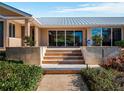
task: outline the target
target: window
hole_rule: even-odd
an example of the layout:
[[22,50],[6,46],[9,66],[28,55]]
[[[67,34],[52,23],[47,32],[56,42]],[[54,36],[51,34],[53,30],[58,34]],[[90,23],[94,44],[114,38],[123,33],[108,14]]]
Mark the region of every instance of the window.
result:
[[113,44],[114,46],[116,41],[120,41],[121,39],[121,28],[113,28],[113,32],[112,37],[113,40]]
[[103,40],[102,45],[105,46],[111,46],[111,28],[102,28],[102,34]]
[[0,47],[3,47],[3,29],[4,31],[3,24],[4,26],[3,22],[0,22]]
[[10,23],[9,26],[9,37],[15,37],[15,24]]
[[[117,41],[120,41],[121,40],[121,36],[122,32],[121,34],[121,28],[93,28],[92,31],[92,36],[97,35],[101,35],[102,39],[103,38],[102,42],[102,46],[108,46],[115,45],[116,40]],[[94,46],[94,41],[93,44]]]
[[[102,28],[93,28],[92,31],[92,36],[101,36],[102,30]],[[95,42],[93,40],[93,45],[95,45]]]

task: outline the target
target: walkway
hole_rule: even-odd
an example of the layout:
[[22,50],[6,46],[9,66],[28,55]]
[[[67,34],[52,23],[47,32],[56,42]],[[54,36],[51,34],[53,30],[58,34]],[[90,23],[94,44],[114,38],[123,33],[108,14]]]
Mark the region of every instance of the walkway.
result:
[[82,79],[80,74],[47,74],[45,75],[44,75],[43,79],[41,81],[39,86],[37,90],[40,91],[84,91],[88,90]]

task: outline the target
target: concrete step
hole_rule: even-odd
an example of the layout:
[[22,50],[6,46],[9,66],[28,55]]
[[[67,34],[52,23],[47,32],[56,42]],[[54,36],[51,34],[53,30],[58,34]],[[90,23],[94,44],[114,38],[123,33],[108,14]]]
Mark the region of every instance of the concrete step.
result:
[[79,74],[80,73],[82,68],[86,68],[86,65],[81,65],[83,64],[73,65],[75,64],[72,65],[68,64],[64,65],[66,64],[62,65],[64,64],[58,65],[52,65],[48,64],[50,65],[44,64],[43,63],[42,67],[45,71],[45,74]]
[[43,60],[42,63],[45,64],[84,64],[86,62],[83,60],[63,60],[57,59],[59,60]]
[[82,54],[80,53],[46,53],[45,56],[82,56]]
[[58,61],[58,59],[62,60],[62,59],[64,60],[68,59],[66,60],[70,59],[75,60],[79,59],[83,59],[83,57],[81,56],[46,56],[45,55],[44,60],[52,60],[57,59]]
[[65,51],[63,52],[46,52],[46,54],[83,54],[80,52],[74,52],[68,51],[70,52],[66,51],[68,52]]
[[[79,74],[80,73],[82,68],[86,68],[88,66],[84,64],[71,64],[73,65],[67,64],[42,64],[42,68],[45,70],[45,74]],[[97,68],[101,66],[97,65],[89,65],[89,67],[93,68]]]
[[81,72],[81,70],[68,69],[55,69],[57,70],[53,69],[46,69],[44,72],[44,74],[80,74]]
[[81,53],[81,50],[46,50],[46,52],[69,52],[74,53],[72,52],[77,52]]
[[78,46],[77,48],[75,47],[69,47],[71,48],[65,47],[55,47],[57,48],[54,47],[52,48],[47,48],[47,50],[81,50]]

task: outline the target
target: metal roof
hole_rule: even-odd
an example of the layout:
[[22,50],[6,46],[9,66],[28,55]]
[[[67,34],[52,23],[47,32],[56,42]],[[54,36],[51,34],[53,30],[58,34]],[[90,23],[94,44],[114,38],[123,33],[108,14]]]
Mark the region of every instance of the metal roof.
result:
[[40,17],[42,18],[37,18],[42,25],[43,26],[75,26],[90,25],[124,25],[124,17]]

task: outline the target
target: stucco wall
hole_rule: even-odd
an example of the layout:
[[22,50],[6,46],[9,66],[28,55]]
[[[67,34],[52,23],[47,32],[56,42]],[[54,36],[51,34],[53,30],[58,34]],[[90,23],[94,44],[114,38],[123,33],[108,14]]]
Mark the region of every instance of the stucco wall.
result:
[[17,38],[21,38],[21,24],[18,23],[11,20],[9,20],[9,23],[11,23],[15,24],[15,37]]
[[10,60],[19,60],[24,61],[25,64],[38,65],[40,65],[41,58],[40,51],[40,47],[7,47],[6,50],[7,59]]
[[20,47],[21,45],[21,41],[22,43],[21,38],[9,38],[9,47]]
[[86,33],[86,29],[84,28],[50,28],[52,29],[48,28],[43,28],[39,30],[41,31],[40,32],[39,35],[40,33],[39,38],[40,36],[39,41],[40,42],[39,45],[42,46],[48,46],[49,44],[48,45],[49,41],[48,32],[50,30],[55,30],[60,31],[71,30],[69,31],[74,30],[82,30],[83,32],[83,45],[86,45],[86,35],[85,37]]
[[93,65],[102,64],[104,61],[105,63],[107,59],[111,57],[114,57],[120,55],[121,51],[121,48],[117,47],[101,47],[97,46],[99,47],[96,46],[94,47],[81,47],[82,53],[84,57],[85,61],[85,64]]
[[21,24],[18,23],[10,20],[7,22],[15,24],[15,37],[9,37],[9,47],[18,47],[22,46],[21,37]]

